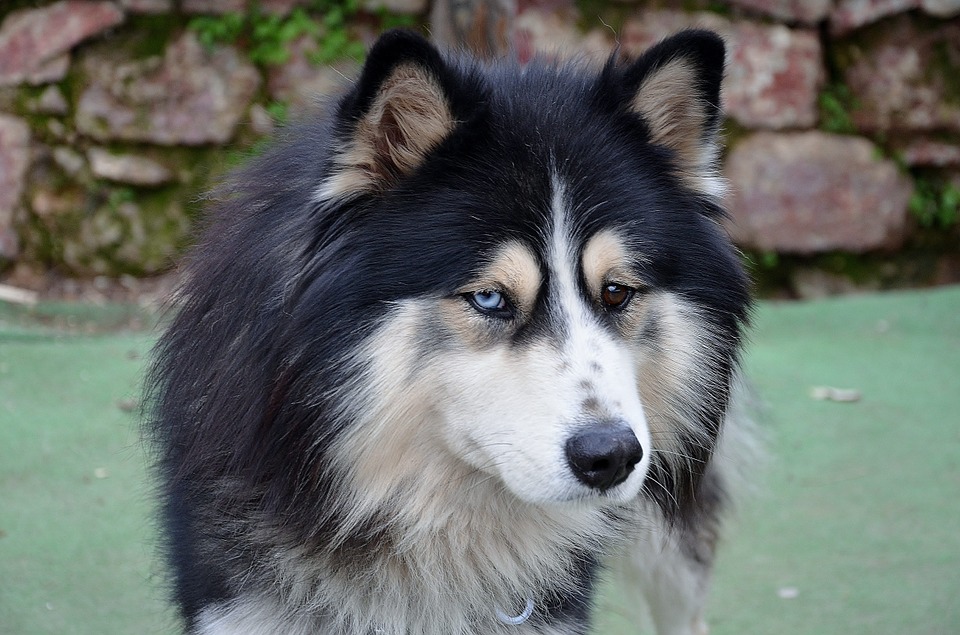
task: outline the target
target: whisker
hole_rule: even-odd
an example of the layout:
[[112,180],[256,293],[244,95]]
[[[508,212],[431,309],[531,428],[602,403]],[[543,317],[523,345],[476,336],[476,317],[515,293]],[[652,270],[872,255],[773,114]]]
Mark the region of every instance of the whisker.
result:
[[652,483],[656,485],[662,489],[669,497],[675,505],[679,508],[680,504],[673,492],[657,479],[653,477],[648,477],[647,481]]

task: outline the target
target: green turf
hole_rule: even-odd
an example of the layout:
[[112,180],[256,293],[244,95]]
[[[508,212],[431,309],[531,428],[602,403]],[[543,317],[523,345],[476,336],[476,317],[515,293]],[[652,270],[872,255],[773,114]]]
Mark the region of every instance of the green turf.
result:
[[149,336],[128,334],[92,337],[64,336],[42,330],[0,329],[0,581],[0,633],[13,635],[39,633],[136,633],[169,632],[170,620],[165,621],[157,585],[150,579],[156,560],[147,538],[152,526],[150,501],[131,399],[135,399],[144,356],[150,344]]
[[[710,612],[714,635],[789,634],[956,635],[960,627],[960,288],[795,304],[761,306],[746,367],[768,405],[764,426],[770,438],[770,460],[760,479],[760,492],[747,504],[720,557]],[[151,337],[143,334],[67,335],[0,308],[0,581],[0,633],[14,635],[40,633],[167,633],[173,630],[155,579],[150,499],[136,435],[136,416],[121,403],[135,396]],[[598,633],[617,635],[638,632],[630,609],[637,603],[614,588],[606,590]],[[809,398],[809,388],[820,385],[859,389],[864,397],[857,403],[821,402]],[[89,314],[56,321],[83,332]],[[786,587],[798,590],[795,599],[782,599],[777,593]]]

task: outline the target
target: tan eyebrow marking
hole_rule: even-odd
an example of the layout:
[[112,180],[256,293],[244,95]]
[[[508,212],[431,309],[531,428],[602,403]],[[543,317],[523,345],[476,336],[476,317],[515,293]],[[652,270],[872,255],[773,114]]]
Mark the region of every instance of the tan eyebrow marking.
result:
[[595,297],[600,293],[600,287],[606,282],[614,281],[633,286],[639,286],[641,282],[632,271],[630,265],[632,259],[626,250],[624,241],[614,230],[604,229],[593,235],[588,241],[582,253],[582,265],[584,277],[590,294]]
[[530,249],[518,241],[510,241],[503,245],[496,253],[488,265],[482,269],[479,275],[465,292],[487,288],[505,291],[521,312],[528,313],[532,310],[541,286],[541,273],[536,257]]

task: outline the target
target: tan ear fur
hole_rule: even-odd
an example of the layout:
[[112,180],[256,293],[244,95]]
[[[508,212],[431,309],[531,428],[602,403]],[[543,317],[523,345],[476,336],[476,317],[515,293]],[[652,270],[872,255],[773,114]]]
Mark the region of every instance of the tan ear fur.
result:
[[349,140],[335,156],[333,173],[321,189],[321,198],[342,197],[373,190],[382,190],[418,168],[429,153],[447,137],[454,128],[455,122],[449,103],[440,86],[430,73],[417,65],[411,63],[398,66],[384,82],[369,109],[357,123]]
[[676,58],[662,65],[645,78],[630,103],[630,108],[647,122],[653,143],[667,147],[676,153],[684,180],[694,189],[710,195],[720,196],[724,189],[724,182],[715,171],[714,164],[719,150],[714,139],[715,131],[708,129],[708,106],[697,90],[698,72],[688,59]]

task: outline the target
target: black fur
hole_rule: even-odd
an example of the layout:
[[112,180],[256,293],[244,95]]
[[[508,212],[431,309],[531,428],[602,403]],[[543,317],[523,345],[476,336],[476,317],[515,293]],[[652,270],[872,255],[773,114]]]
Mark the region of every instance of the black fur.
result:
[[[485,67],[468,60],[445,58],[417,36],[395,31],[377,42],[358,82],[327,118],[287,130],[284,143],[233,177],[214,197],[209,224],[189,260],[176,314],[156,348],[149,386],[152,408],[146,431],[154,447],[176,599],[189,629],[204,606],[236,596],[242,580],[269,585],[261,540],[321,550],[338,524],[338,481],[325,470],[333,443],[351,422],[339,415],[327,389],[350,382],[352,370],[343,364],[343,355],[365,340],[391,301],[418,295],[450,296],[473,275],[492,244],[514,237],[544,249],[542,229],[550,212],[550,170],[554,168],[569,186],[580,213],[577,227],[582,241],[602,227],[622,227],[645,260],[636,264],[652,287],[669,290],[700,307],[725,344],[712,359],[718,373],[729,378],[734,371],[748,310],[748,281],[717,219],[723,214],[716,201],[684,184],[678,159],[669,149],[651,144],[646,122],[626,108],[631,94],[648,74],[676,56],[686,56],[696,66],[711,136],[717,127],[724,47],[715,35],[690,31],[660,45],[632,65],[610,62],[599,73],[575,66],[559,68],[535,61],[521,73],[512,63]],[[332,169],[335,152],[346,142],[393,68],[402,63],[415,64],[438,81],[457,124],[416,170],[385,190],[319,202],[314,194]],[[667,490],[652,488],[646,493],[681,524],[703,513],[712,516],[716,494],[712,489],[699,507],[700,475],[712,449],[702,438],[687,440],[692,470],[680,473],[655,464],[652,471]],[[584,622],[597,553],[578,555],[584,589],[580,594],[557,590],[546,619]],[[339,547],[343,564],[362,570],[365,560],[390,547],[375,518],[367,529]],[[723,386],[710,396],[700,423],[709,440],[716,439],[730,394]],[[518,343],[549,326],[535,318],[515,335]]]

